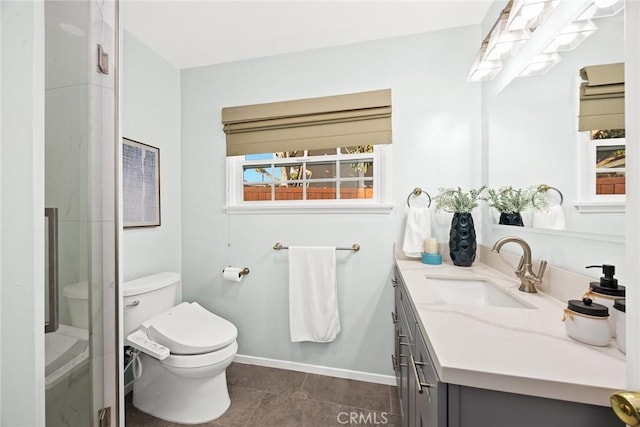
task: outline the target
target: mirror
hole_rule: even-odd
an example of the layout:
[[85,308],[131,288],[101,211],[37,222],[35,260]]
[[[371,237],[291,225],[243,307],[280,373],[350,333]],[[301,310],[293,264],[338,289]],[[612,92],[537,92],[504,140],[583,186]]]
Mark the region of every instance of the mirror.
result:
[[[579,71],[583,66],[624,62],[624,12],[613,16],[592,20],[598,30],[574,50],[559,53],[561,61],[543,75],[515,78],[496,94],[497,89],[491,90],[493,82],[486,83],[488,90],[483,87],[483,106],[485,113],[488,185],[493,188],[512,186],[516,188],[526,188],[532,185],[546,184],[560,190],[564,197],[563,210],[567,231],[597,233],[612,236],[624,235],[624,212],[607,212],[589,213],[579,212],[575,204],[581,197],[578,177],[582,154],[581,145],[590,141],[579,140],[577,126],[579,88]],[[550,205],[558,205],[559,199],[557,192],[548,191],[548,201]],[[532,226],[527,221],[525,215],[525,226]]]

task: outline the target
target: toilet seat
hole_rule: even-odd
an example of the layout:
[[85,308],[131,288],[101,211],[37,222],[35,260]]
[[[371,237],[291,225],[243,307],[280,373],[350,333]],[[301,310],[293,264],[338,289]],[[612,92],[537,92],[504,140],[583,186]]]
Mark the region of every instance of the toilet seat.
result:
[[193,355],[177,355],[171,354],[166,358],[160,361],[163,365],[170,367],[184,369],[201,368],[224,362],[228,359],[235,357],[238,347],[235,341],[229,345],[221,349],[208,353]]
[[195,302],[191,303],[184,302],[142,323],[142,326],[151,340],[169,348],[172,355],[204,355],[228,346],[235,341],[237,334],[237,328],[230,322],[208,311]]

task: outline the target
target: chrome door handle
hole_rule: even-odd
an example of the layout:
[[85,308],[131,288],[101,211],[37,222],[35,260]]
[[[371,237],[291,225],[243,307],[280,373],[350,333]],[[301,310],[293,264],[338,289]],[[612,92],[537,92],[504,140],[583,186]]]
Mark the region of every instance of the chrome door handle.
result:
[[58,328],[59,322],[58,287],[58,272],[59,268],[58,247],[58,208],[45,208],[45,216],[48,221],[48,311],[48,315],[44,323],[45,333],[55,332]]
[[398,322],[398,315],[396,313],[392,312],[391,313],[392,319],[392,323],[395,324]]
[[135,300],[129,304],[125,305],[125,307],[135,307],[139,305],[140,303],[140,301],[139,300]]
[[391,278],[391,281],[393,285],[394,288],[398,286],[398,282],[397,279],[393,278],[392,280]]

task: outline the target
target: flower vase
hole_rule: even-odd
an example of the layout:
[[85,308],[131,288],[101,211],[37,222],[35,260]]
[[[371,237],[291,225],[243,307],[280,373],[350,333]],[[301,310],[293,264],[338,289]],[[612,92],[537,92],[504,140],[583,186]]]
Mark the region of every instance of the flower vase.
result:
[[475,229],[473,219],[471,213],[454,213],[451,225],[449,242],[450,256],[454,264],[458,266],[468,267],[472,265],[475,259],[477,246]]
[[505,225],[520,226],[524,226],[524,225],[521,213],[517,212],[509,213],[502,212],[499,219],[499,224]]

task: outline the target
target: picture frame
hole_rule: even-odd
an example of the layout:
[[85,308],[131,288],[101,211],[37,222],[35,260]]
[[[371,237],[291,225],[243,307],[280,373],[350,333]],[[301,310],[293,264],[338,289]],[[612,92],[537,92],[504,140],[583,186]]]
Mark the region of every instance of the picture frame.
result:
[[123,228],[153,227],[161,225],[160,188],[160,152],[159,148],[127,138],[122,139],[122,175],[123,197]]

